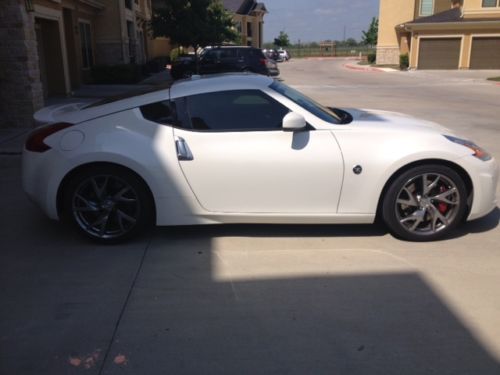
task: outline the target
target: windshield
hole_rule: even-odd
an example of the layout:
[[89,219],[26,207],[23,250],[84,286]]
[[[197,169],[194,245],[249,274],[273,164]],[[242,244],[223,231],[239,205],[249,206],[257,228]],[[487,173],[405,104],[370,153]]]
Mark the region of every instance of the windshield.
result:
[[304,95],[298,91],[278,81],[274,81],[269,87],[274,90],[283,95],[308,111],[323,120],[330,123],[335,124],[339,124],[342,122],[338,115],[331,110],[314,101],[314,100]]

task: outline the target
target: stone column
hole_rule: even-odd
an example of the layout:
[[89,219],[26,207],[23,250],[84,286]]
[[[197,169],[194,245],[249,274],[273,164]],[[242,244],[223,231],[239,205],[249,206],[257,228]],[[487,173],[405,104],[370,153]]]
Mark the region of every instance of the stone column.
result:
[[0,9],[0,128],[28,128],[33,127],[33,113],[42,107],[44,103],[42,85],[40,79],[40,75],[34,17],[26,11],[24,0],[3,0]]

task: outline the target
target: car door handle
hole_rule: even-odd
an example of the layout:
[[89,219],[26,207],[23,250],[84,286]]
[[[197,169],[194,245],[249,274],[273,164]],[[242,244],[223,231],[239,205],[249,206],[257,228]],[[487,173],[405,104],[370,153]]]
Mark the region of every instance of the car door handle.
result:
[[177,138],[175,142],[176,144],[177,156],[179,161],[190,161],[194,159],[192,154],[185,140],[184,139],[179,137],[180,138]]

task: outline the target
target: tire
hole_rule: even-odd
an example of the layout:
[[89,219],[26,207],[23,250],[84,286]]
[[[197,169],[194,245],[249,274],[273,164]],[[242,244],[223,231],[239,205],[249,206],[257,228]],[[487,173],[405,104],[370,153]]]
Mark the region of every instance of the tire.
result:
[[150,192],[141,178],[125,168],[117,166],[97,166],[87,168],[74,175],[65,187],[63,198],[63,219],[85,236],[98,242],[110,244],[120,242],[138,235],[152,225],[154,217],[154,204]]
[[192,77],[193,76],[193,72],[189,70],[185,71],[182,75],[182,78],[187,79]]
[[467,208],[467,190],[464,181],[456,171],[446,166],[433,164],[415,167],[401,174],[391,183],[383,199],[382,212],[383,220],[393,235],[400,239],[419,242],[439,240],[446,237],[464,219]]

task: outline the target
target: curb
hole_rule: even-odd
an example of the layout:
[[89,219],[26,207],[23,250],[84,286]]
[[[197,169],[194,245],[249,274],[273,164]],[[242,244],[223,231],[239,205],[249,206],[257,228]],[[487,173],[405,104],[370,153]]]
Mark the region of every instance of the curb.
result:
[[357,71],[370,72],[374,72],[381,73],[386,72],[386,71],[380,68],[376,68],[369,66],[371,67],[366,67],[358,66],[350,64],[344,64],[343,67],[352,70]]

